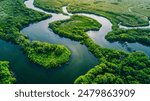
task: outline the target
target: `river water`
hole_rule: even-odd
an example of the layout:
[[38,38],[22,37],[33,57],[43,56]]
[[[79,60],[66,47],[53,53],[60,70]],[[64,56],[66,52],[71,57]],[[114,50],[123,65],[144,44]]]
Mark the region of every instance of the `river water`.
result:
[[[28,83],[33,84],[38,83],[55,84],[64,84],[73,83],[76,78],[81,75],[85,73],[96,65],[98,64],[98,60],[89,52],[86,46],[80,44],[79,42],[70,40],[71,39],[61,37],[56,34],[50,29],[48,28],[48,24],[54,21],[69,19],[72,14],[68,13],[65,6],[62,8],[64,12],[69,14],[70,16],[65,15],[61,14],[50,13],[42,10],[38,8],[33,5],[34,0],[28,0],[30,1],[25,1],[25,4],[28,8],[48,14],[52,14],[52,18],[49,18],[45,20],[41,21],[37,23],[31,24],[27,27],[21,30],[22,33],[28,36],[30,40],[36,40],[50,43],[55,44],[62,44],[66,46],[70,50],[72,54],[69,62],[66,64],[56,69],[47,69],[49,70],[44,69],[40,66],[33,63],[29,61],[26,55],[27,54],[23,54],[19,47],[10,43],[0,40],[0,49],[1,47],[0,54],[0,59],[10,61],[10,68],[14,73],[17,79],[17,83]],[[120,50],[131,51],[135,50],[138,51],[142,51],[146,53],[146,54],[150,56],[150,47],[145,46],[137,43],[127,43],[123,44],[117,42],[111,43],[106,40],[105,39],[105,35],[112,30],[111,26],[112,26],[111,22],[107,19],[103,17],[98,16],[91,14],[78,14],[90,17],[96,20],[102,24],[102,26],[99,31],[90,31],[86,33],[99,45],[103,47],[110,48],[118,49]]]
[[[81,15],[89,17],[98,21],[98,22],[102,24],[102,27],[98,30],[100,31],[88,31],[87,34],[88,34],[90,38],[92,38],[95,43],[103,47],[107,48],[111,48],[121,50],[128,51],[126,52],[140,51],[145,52],[150,58],[150,48],[149,46],[145,46],[141,44],[137,43],[129,43],[127,42],[123,43],[115,42],[111,43],[105,39],[105,36],[109,33],[107,32],[111,32],[112,30],[112,24],[107,18],[100,16],[99,16],[92,14],[78,13],[78,15]],[[123,26],[119,24],[119,28],[130,29],[138,29],[136,28],[143,29],[150,28],[150,25],[146,26],[135,27],[131,27]],[[66,6],[62,8],[64,12],[65,13],[69,15],[70,16],[74,15],[73,14],[68,12],[67,10],[67,6]]]
[[[50,14],[52,14],[53,17],[39,22],[37,23],[31,24],[20,32],[28,36],[30,40],[35,40],[42,41],[54,44],[62,44],[69,48],[72,54],[71,53],[71,57],[68,63],[58,68],[54,69],[49,69],[47,70],[42,67],[35,64],[29,61],[26,55],[27,54],[23,54],[19,47],[9,43],[5,42],[0,43],[1,48],[0,52],[1,60],[6,60],[10,61],[10,65],[11,69],[14,73],[17,79],[17,83],[45,83],[43,84],[48,83],[73,83],[74,81],[78,76],[83,74],[93,67],[98,64],[98,59],[94,57],[94,55],[89,52],[86,46],[80,44],[79,42],[73,41],[69,39],[60,37],[54,33],[53,32],[53,31],[48,28],[48,24],[51,22],[56,21],[61,19],[61,20],[70,18],[70,17],[60,14],[49,13],[45,12],[45,13]],[[25,4],[28,7],[33,7],[33,0],[29,0],[31,1],[26,1]],[[5,52],[5,47],[7,47],[7,50],[10,50]],[[7,53],[8,51],[9,53],[9,54]]]

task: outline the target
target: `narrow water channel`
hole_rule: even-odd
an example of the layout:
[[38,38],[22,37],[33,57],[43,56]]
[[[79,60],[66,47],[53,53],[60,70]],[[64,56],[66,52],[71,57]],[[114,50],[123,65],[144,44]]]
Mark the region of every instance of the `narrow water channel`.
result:
[[[111,48],[121,50],[128,51],[126,52],[140,51],[145,52],[150,58],[150,48],[149,46],[145,46],[141,44],[137,43],[129,43],[127,42],[123,43],[115,42],[111,43],[105,39],[105,36],[109,33],[107,32],[111,32],[112,30],[112,24],[107,18],[100,16],[99,16],[92,14],[78,13],[78,15],[81,15],[86,16],[92,18],[96,20],[103,25],[102,26],[99,30],[100,31],[88,31],[87,34],[90,35],[88,36],[94,40],[94,42],[103,47],[107,48]],[[143,29],[150,28],[150,25],[146,26],[134,27],[128,27],[120,25],[119,26],[120,28],[129,29],[138,29],[136,28]],[[64,12],[65,13],[69,15],[70,16],[74,15],[70,13],[67,10],[67,6],[66,6],[62,8]]]

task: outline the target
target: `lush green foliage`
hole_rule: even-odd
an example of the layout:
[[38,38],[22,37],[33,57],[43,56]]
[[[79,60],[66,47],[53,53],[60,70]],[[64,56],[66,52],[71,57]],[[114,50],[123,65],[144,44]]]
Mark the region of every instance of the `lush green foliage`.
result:
[[50,44],[43,42],[33,41],[31,47],[28,47],[27,50],[28,55],[29,59],[35,63],[39,64],[46,68],[54,68],[60,66],[62,64],[66,63],[68,61],[71,54],[69,50],[65,47],[62,45],[56,45]]
[[[88,27],[82,31],[82,35],[83,34],[81,39],[77,39],[76,35],[73,33],[79,33],[78,30],[80,29],[84,29],[80,25],[76,26],[76,22],[80,21],[78,22],[82,23],[87,22],[86,20],[88,20],[87,17],[82,17],[82,19],[78,17],[77,15],[77,20],[73,18],[76,17],[76,16],[72,16],[70,20],[66,20],[62,21],[54,22],[50,24],[50,28],[51,28],[60,35],[63,36],[68,37],[74,40],[78,40],[83,44],[87,46],[90,52],[91,51],[99,60],[100,64],[91,70],[86,74],[76,79],[75,83],[150,83],[150,71],[149,73],[150,67],[150,61],[147,56],[143,53],[139,52],[132,53],[130,54],[126,52],[110,49],[103,48],[94,43],[93,40],[88,37],[85,32],[86,31],[90,29],[94,29],[99,27],[92,27],[91,25],[94,24],[92,25],[98,26],[95,24],[91,23],[86,24],[86,26],[90,26],[91,28]],[[74,27],[76,27],[76,30],[74,30]],[[84,20],[83,20],[84,18],[86,19]],[[67,33],[65,32],[66,30],[67,32]]]
[[90,84],[88,83],[110,84],[114,84],[112,83],[121,84],[140,84],[138,83],[145,84],[145,83],[148,84],[150,83],[150,67],[149,69],[150,62],[145,54],[141,53],[132,53],[123,59],[122,61],[118,62],[117,61],[113,63],[114,62],[103,62],[99,65],[96,66],[89,71],[84,75],[76,79],[75,83]]
[[48,17],[50,17],[50,15],[48,15],[34,11],[35,10],[30,10],[26,8],[24,4],[23,5],[24,0],[2,0],[1,2],[0,0],[1,13],[0,18],[1,16],[0,21],[0,27],[4,29],[3,30],[10,28],[8,29],[10,29],[14,27],[16,27],[20,29],[24,27],[24,26],[29,24],[30,23],[44,19]]
[[62,21],[58,21],[53,23],[50,23],[49,26],[50,28],[54,29],[54,31],[58,34],[62,36],[68,37],[76,40],[82,40],[86,37],[88,37],[88,36],[85,32],[85,31],[92,30],[100,30],[98,29],[102,26],[95,20],[84,16],[81,16],[75,15],[71,17],[71,19],[66,20]]
[[[65,46],[58,45],[46,44],[48,43],[33,42],[29,41],[28,38],[21,33],[20,34],[20,29],[21,29],[25,26],[30,24],[30,23],[51,17],[51,15],[45,15],[47,14],[37,12],[33,10],[27,9],[24,4],[23,5],[24,0],[3,0],[1,1],[0,2],[0,7],[1,11],[0,18],[0,38],[5,40],[10,41],[21,46],[22,48],[27,54],[30,60],[33,61],[33,62],[43,66],[46,68],[55,67],[60,65],[63,64],[69,60],[70,54],[69,50],[64,47]],[[54,50],[52,48],[53,46]],[[43,53],[42,51],[43,49]]]
[[13,75],[9,70],[9,64],[8,66],[9,62],[5,61],[0,61],[0,84],[11,84],[16,82],[16,80],[13,76]]
[[106,35],[106,39],[112,42],[117,41],[121,41],[134,42],[138,42],[143,44],[150,45],[150,29],[132,29],[128,30],[122,29],[117,29],[111,32]]
[[42,13],[41,13],[31,10],[27,9],[23,3],[24,0],[4,0],[0,1],[1,14],[0,17],[0,38],[5,39],[3,40],[8,40],[13,42],[19,44],[21,39],[26,37],[20,33],[19,34],[19,30],[25,26],[30,24],[30,23],[44,19],[46,19],[46,18],[51,16],[47,15],[46,15]]

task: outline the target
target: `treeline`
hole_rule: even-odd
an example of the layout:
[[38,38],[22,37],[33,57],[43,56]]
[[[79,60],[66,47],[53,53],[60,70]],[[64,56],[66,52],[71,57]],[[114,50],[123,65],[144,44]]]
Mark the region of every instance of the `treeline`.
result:
[[9,62],[5,61],[0,61],[0,84],[11,84],[16,82],[16,78],[12,77],[15,76],[13,74],[9,69]]
[[57,45],[45,43],[46,42],[33,41],[30,46],[31,47],[27,47],[26,49],[27,55],[28,53],[28,58],[35,63],[40,65],[43,66],[43,67],[48,69],[49,68],[54,68],[58,67],[63,64],[65,64],[69,60],[71,53],[67,48],[62,45]]
[[[144,53],[140,52],[135,52],[130,54],[123,51],[121,51],[110,49],[102,48],[94,43],[91,39],[85,39],[87,40],[83,41],[83,45],[84,43],[88,48],[100,61],[100,65],[97,66],[91,70],[86,74],[82,76],[81,76],[75,80],[75,83],[101,83],[107,84],[112,83],[125,83],[129,84],[134,83],[132,84],[138,83],[142,83],[140,84],[146,83],[150,83],[150,75],[149,77],[150,71],[149,73],[150,67],[150,61],[148,57]],[[101,68],[104,70],[100,71],[103,73],[100,73],[99,69],[96,68]],[[91,75],[93,76],[91,77],[86,75]],[[95,75],[94,77],[92,74],[96,74]],[[106,76],[110,75],[109,76],[109,77]],[[87,81],[88,79],[88,82]]]
[[[85,74],[86,75],[81,76],[75,80],[75,83],[80,84],[78,83],[85,84],[90,84],[88,83],[97,84],[131,84],[149,84],[150,82],[150,67],[149,69],[150,62],[148,58],[145,54],[141,53],[132,53],[119,62],[117,61],[119,60],[112,62],[107,62],[109,61],[102,62],[98,65],[93,68]],[[112,59],[114,60],[113,57]]]
[[[88,31],[84,29],[80,32],[77,31],[81,29],[82,29],[82,26],[80,26],[80,23],[84,23],[84,21],[88,20],[84,17],[79,19],[73,20],[72,16],[70,20],[69,20],[54,22],[50,24],[50,28],[59,33],[59,35],[63,36],[68,37],[74,40],[78,40],[74,34],[72,31],[75,25],[76,27],[76,30],[78,33],[79,36],[82,33],[86,35],[82,35],[82,39],[79,40],[82,44],[86,45],[91,53],[92,53],[98,58],[100,63],[95,67],[89,71],[89,72],[82,76],[76,79],[74,83],[105,83],[103,84],[110,83],[133,83],[150,83],[150,71],[149,73],[150,67],[150,61],[147,56],[143,53],[139,52],[129,53],[123,51],[111,49],[103,48],[93,42],[93,40],[89,38],[85,32],[86,31]],[[85,27],[86,29],[86,26],[90,26],[94,23],[92,22],[93,23],[87,23]],[[63,29],[63,30],[68,31],[68,35],[62,31],[62,27]],[[77,26],[76,26],[76,22],[81,22],[77,24],[79,25]],[[97,25],[95,25],[95,28],[97,28]],[[90,30],[94,28],[92,27],[91,27]],[[85,18],[86,20],[82,20]]]
[[120,28],[116,29],[111,32],[107,34],[105,38],[109,41],[112,42],[118,41],[125,42],[131,42],[129,43],[138,42],[142,44],[149,45],[150,45],[150,29],[127,29],[129,30],[123,29],[118,29]]

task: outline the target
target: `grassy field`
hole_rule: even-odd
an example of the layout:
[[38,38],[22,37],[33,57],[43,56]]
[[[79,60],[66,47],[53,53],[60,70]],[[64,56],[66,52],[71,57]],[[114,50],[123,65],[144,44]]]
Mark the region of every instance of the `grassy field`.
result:
[[62,13],[62,7],[68,4],[71,0],[70,1],[68,0],[35,0],[34,5],[43,9],[51,12]]
[[[150,1],[142,0],[143,1],[139,0],[35,0],[35,2],[34,4],[39,7],[46,10],[56,12],[58,13],[59,11],[61,14],[62,10],[62,6],[69,4],[68,9],[68,10],[73,13],[81,12],[97,14],[98,15],[104,16],[111,20],[113,22],[111,23],[117,24],[121,22],[122,22],[123,25],[130,26],[135,26],[148,25],[148,19],[144,16],[148,16],[149,18],[149,9],[144,9],[138,8],[141,3],[143,4],[143,6],[147,5]],[[132,6],[133,10],[129,8],[131,8]],[[141,13],[141,11],[142,9],[143,13]]]
[[[84,83],[82,84],[88,83],[86,84],[93,83],[109,83],[107,84],[114,83],[125,83],[129,84],[144,83],[150,83],[150,71],[149,73],[150,67],[150,61],[147,56],[143,53],[139,52],[134,52],[130,54],[126,52],[103,48],[94,43],[92,39],[91,39],[87,36],[86,31],[90,30],[94,30],[98,29],[97,25],[98,26],[96,21],[86,17],[80,16],[72,16],[69,20],[59,21],[51,23],[49,27],[53,29],[53,31],[62,36],[71,38],[73,40],[77,40],[88,47],[89,51],[95,55],[99,60],[100,64],[95,67],[89,71],[89,72],[82,76],[76,79],[75,83]],[[78,39],[78,35],[82,36]],[[85,25],[86,23],[86,27]]]

